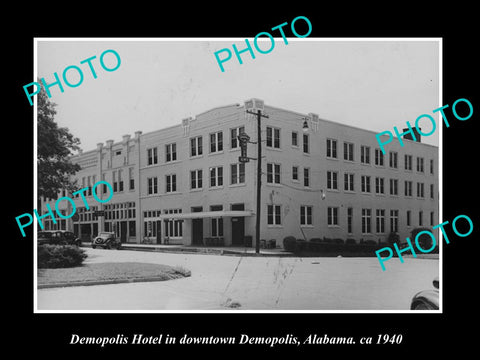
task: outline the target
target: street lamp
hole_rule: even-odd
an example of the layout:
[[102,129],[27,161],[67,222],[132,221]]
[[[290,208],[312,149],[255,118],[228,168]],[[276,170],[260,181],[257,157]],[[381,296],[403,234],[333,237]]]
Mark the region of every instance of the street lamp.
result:
[[309,129],[308,123],[306,118],[304,118],[303,127],[302,125],[302,130],[303,132],[307,132]]

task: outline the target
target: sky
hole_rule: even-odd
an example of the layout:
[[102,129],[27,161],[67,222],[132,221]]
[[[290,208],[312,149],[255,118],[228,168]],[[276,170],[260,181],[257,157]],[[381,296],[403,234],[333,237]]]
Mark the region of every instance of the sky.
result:
[[[63,81],[64,93],[56,86],[51,87],[51,101],[57,104],[56,120],[59,126],[68,128],[72,134],[80,139],[83,151],[95,149],[96,144],[111,139],[118,143],[126,133],[132,135],[138,130],[145,133],[181,123],[181,119],[199,114],[216,107],[244,102],[251,98],[259,98],[269,105],[306,114],[315,112],[322,119],[333,121],[379,132],[388,130],[393,132],[393,126],[403,130],[408,120],[413,126],[417,117],[423,114],[431,114],[438,122],[439,114],[432,114],[432,110],[440,107],[440,43],[435,39],[372,39],[354,40],[350,39],[288,38],[288,45],[281,38],[276,38],[274,49],[267,54],[260,54],[253,45],[253,39],[249,39],[255,54],[254,60],[247,51],[241,55],[244,64],[239,64],[232,49],[232,43],[240,50],[245,48],[245,38],[183,39],[179,38],[137,39],[68,39],[37,39],[37,77],[44,78],[47,83],[54,82],[54,72],[61,78],[64,68],[74,65],[82,69],[84,80],[78,87],[67,87]],[[121,63],[117,70],[108,72],[101,67],[99,59],[103,51],[112,49],[120,55]],[[231,49],[232,58],[223,64],[225,71],[221,71],[213,53],[225,48]],[[438,146],[440,125],[432,136],[422,137],[422,142]],[[104,56],[106,67],[115,67],[116,59],[110,52]],[[98,76],[94,79],[88,65],[79,62],[96,55],[91,62]],[[80,81],[75,70],[68,70],[67,77],[72,84]],[[264,51],[272,45],[266,37],[257,44]],[[432,125],[423,120],[419,123],[426,134],[430,131]]]

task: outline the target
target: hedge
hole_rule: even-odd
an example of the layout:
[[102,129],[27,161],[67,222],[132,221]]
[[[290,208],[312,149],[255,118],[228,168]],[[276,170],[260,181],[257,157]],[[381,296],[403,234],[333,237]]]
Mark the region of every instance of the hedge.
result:
[[80,266],[87,255],[84,250],[76,246],[70,245],[55,245],[45,244],[38,246],[37,252],[38,268],[66,268],[71,267]]
[[322,255],[331,256],[376,256],[375,251],[389,245],[386,243],[378,243],[372,240],[367,240],[361,243],[357,243],[354,239],[347,239],[346,241],[338,238],[334,239],[326,238],[312,238],[309,242],[302,239],[295,240],[295,238],[291,236],[287,236],[283,242],[285,251],[287,251],[306,256],[324,256]]

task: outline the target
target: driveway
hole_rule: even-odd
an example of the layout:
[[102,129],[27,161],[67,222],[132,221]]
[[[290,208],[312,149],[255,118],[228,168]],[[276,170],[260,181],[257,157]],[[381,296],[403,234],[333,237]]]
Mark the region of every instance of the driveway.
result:
[[439,261],[434,259],[424,259],[406,258],[403,264],[397,259],[391,259],[386,263],[387,271],[382,271],[376,257],[366,258],[342,258],[252,257],[225,256],[198,254],[183,254],[121,250],[86,249],[88,255],[87,262],[142,262],[185,267],[193,272],[191,277],[170,281],[44,289],[37,291],[37,310],[139,310],[143,311],[160,310],[347,310],[408,310],[412,296],[420,290],[432,288],[432,281],[439,271]]

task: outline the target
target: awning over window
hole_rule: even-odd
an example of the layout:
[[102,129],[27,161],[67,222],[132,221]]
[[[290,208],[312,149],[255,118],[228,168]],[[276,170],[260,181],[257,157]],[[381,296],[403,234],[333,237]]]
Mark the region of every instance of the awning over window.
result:
[[248,210],[244,211],[236,210],[229,211],[218,211],[196,212],[188,213],[162,214],[159,216],[146,218],[144,219],[153,221],[158,220],[174,220],[172,219],[178,220],[187,219],[208,218],[231,217],[246,217],[253,216],[255,212]]

